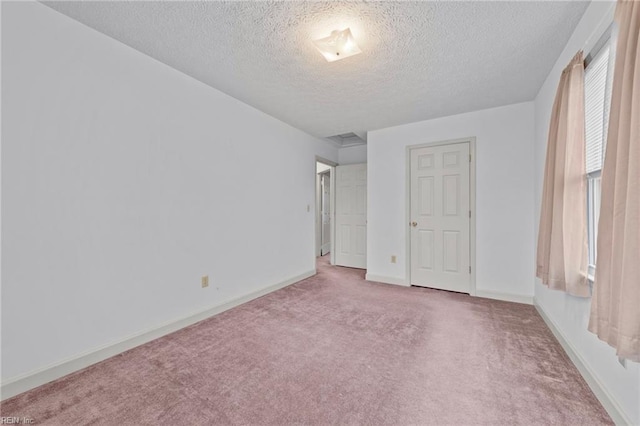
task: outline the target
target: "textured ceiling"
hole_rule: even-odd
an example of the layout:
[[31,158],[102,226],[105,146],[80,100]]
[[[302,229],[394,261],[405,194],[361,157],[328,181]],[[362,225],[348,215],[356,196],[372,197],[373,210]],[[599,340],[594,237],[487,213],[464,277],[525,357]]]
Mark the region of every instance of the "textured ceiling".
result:
[[[273,2],[56,2],[45,4],[205,83],[309,133],[323,137],[353,132],[357,133],[437,117],[519,102],[533,99],[586,8],[588,2],[451,2]],[[312,40],[327,36],[332,30],[350,28],[364,53],[329,64],[314,47]]]

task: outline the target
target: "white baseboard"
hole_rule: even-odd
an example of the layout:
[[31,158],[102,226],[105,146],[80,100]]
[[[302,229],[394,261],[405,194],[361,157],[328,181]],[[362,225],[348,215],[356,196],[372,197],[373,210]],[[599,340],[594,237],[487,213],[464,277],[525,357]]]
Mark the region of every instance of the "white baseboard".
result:
[[533,305],[533,296],[528,296],[506,293],[493,292],[489,291],[477,290],[475,296],[485,298],[504,301]]
[[368,281],[378,282],[382,283],[398,285],[407,287],[409,286],[406,282],[406,280],[402,278],[390,277],[381,276],[369,274],[367,273],[364,278]]
[[632,425],[630,418],[624,412],[614,398],[603,385],[588,365],[556,325],[534,298],[534,305],[540,315],[554,335],[582,376],[612,419],[616,425]]
[[0,389],[0,400],[6,399],[70,374],[116,355],[196,323],[210,317],[262,296],[300,281],[316,274],[315,269],[275,284],[212,307],[164,323],[156,327],[136,333],[116,342],[99,347],[65,360],[11,379],[1,384]]

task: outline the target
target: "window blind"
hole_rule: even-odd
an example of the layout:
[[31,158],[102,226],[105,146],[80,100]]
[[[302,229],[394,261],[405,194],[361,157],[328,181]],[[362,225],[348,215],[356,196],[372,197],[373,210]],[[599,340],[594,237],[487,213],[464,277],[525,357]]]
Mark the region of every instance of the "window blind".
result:
[[586,149],[586,172],[589,173],[596,171],[601,170],[603,161],[603,146],[606,135],[605,122],[605,114],[609,109],[607,105],[610,101],[610,90],[607,90],[607,75],[609,63],[609,46],[608,44],[603,47],[589,64],[585,71],[585,127]]

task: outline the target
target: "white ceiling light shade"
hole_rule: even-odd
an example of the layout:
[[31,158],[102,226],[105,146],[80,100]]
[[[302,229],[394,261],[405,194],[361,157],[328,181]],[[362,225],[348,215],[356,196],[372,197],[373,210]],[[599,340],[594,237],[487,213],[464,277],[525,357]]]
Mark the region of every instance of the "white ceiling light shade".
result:
[[341,31],[336,30],[332,31],[331,35],[327,37],[313,41],[316,47],[322,54],[328,62],[332,62],[352,56],[362,52],[356,43],[349,28],[347,28]]

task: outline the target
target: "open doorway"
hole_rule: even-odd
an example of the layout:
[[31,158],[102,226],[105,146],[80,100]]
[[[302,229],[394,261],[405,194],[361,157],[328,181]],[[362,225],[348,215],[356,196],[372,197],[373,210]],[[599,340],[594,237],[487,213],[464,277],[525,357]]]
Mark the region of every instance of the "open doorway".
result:
[[315,210],[316,222],[316,238],[315,251],[316,257],[329,256],[333,259],[333,215],[334,207],[333,203],[335,183],[334,182],[335,164],[319,158],[316,162],[316,206]]

